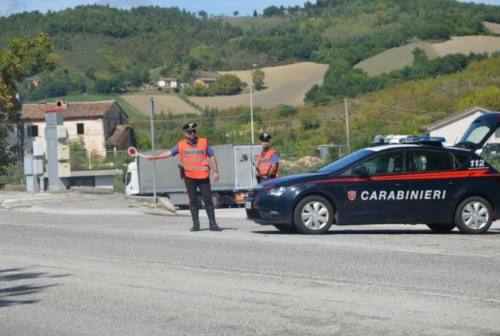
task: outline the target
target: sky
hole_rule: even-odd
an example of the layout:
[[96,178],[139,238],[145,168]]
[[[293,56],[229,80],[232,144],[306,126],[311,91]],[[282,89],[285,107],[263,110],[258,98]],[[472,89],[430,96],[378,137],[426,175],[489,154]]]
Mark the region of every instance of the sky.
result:
[[[302,5],[307,0],[261,0],[245,1],[223,0],[156,0],[96,0],[92,1],[80,0],[65,0],[51,1],[29,0],[0,0],[0,16],[7,16],[14,13],[37,10],[43,12],[50,10],[55,11],[84,4],[108,4],[115,7],[126,8],[143,5],[158,5],[164,7],[180,7],[195,13],[202,9],[213,15],[226,15],[231,16],[234,10],[238,10],[241,15],[250,15],[255,8],[260,14],[263,9],[271,5],[284,6]],[[468,0],[472,2],[500,5],[500,0]]]

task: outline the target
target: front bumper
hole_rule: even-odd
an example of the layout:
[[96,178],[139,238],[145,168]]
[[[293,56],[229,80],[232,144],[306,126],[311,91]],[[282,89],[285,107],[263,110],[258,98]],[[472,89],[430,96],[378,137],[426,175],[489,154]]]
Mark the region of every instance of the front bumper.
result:
[[264,192],[259,193],[253,192],[249,196],[245,204],[246,213],[248,219],[262,225],[268,225],[279,224],[292,225],[292,216],[290,211],[290,207],[291,202],[282,197],[277,198],[268,195]]

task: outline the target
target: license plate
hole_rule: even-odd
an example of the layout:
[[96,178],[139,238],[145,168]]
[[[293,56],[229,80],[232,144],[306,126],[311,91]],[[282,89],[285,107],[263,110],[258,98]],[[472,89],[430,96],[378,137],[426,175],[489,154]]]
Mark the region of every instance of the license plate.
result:
[[245,201],[245,208],[248,209],[252,209],[252,203],[251,201],[247,201],[246,203]]

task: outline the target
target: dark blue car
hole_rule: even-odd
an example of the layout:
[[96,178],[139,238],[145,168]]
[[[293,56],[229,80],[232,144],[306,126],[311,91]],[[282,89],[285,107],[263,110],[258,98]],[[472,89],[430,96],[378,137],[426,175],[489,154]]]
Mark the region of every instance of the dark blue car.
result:
[[425,224],[434,232],[448,232],[457,227],[463,233],[482,233],[488,230],[493,221],[500,218],[500,173],[476,153],[500,126],[500,113],[488,113],[475,120],[456,147],[446,147],[436,139],[423,137],[407,139],[405,143],[394,145],[381,145],[363,149],[330,164],[313,173],[289,176],[261,184],[251,192],[246,204],[247,217],[260,224],[272,225],[284,232],[298,232],[306,234],[320,234],[326,232],[333,225],[402,223],[409,224]]

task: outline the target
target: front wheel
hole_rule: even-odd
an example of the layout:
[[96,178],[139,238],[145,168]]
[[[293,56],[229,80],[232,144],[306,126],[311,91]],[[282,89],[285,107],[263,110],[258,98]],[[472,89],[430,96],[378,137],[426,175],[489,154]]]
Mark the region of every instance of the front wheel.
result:
[[473,234],[477,234],[486,232],[492,224],[493,218],[493,211],[491,206],[488,201],[481,197],[475,196],[474,197],[470,197],[461,202],[456,211],[455,216],[455,223],[456,225],[462,233]]
[[297,205],[294,212],[294,222],[295,226],[300,233],[307,234],[321,234],[327,232],[333,223],[334,211],[330,202],[322,196],[308,196],[301,200]]

